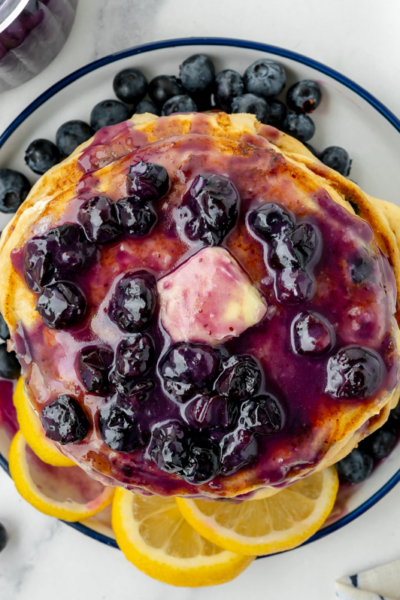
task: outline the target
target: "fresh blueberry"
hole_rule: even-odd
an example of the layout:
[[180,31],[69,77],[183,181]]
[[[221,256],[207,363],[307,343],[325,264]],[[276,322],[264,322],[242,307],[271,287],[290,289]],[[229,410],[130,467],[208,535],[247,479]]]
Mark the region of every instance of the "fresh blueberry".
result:
[[90,117],[90,125],[95,132],[103,127],[110,126],[120,123],[129,119],[130,115],[130,112],[126,106],[120,102],[115,100],[106,100],[101,102],[100,102],[92,109]]
[[368,478],[372,471],[373,467],[373,460],[371,456],[361,451],[360,449],[356,448],[348,455],[336,464],[339,475],[342,479],[352,484],[356,484],[361,482]]
[[315,157],[320,158],[320,152],[311,144],[307,142],[303,142],[304,145]]
[[99,346],[92,346],[82,350],[79,355],[78,363],[78,367],[81,378],[86,390],[92,393],[101,394],[106,393],[108,389],[108,373],[112,365],[114,356],[110,348]]
[[94,243],[99,244],[104,244],[109,243],[117,239],[122,234],[122,229],[119,221],[118,212],[116,207],[116,203],[104,196],[96,196],[84,203],[80,208],[78,214],[78,220],[82,225],[89,240]]
[[180,65],[180,76],[183,87],[191,94],[195,94],[203,92],[206,90],[210,89],[214,82],[215,76],[215,68],[213,62],[206,56],[202,54],[197,54],[189,57]]
[[232,101],[231,107],[232,113],[245,113],[254,114],[259,122],[265,123],[268,121],[270,110],[267,101],[263,98],[250,93],[248,93],[235,97]]
[[41,175],[60,162],[60,153],[56,145],[46,139],[36,139],[28,147],[25,153],[25,161],[29,168],[34,172]]
[[238,212],[239,194],[233,182],[226,177],[214,174],[205,173],[197,176],[183,199],[182,206],[186,212],[185,233],[188,238],[193,241],[201,241],[210,246],[219,245],[236,223]]
[[137,334],[124,339],[118,346],[116,353],[116,369],[123,377],[136,377],[143,376],[149,370],[154,358],[154,350],[152,340],[148,335]]
[[151,80],[148,91],[150,97],[154,104],[160,108],[162,108],[166,101],[175,96],[183,95],[184,91],[179,79],[174,76],[164,75],[160,75]]
[[150,273],[143,271],[139,271],[134,273],[129,273],[120,279],[111,302],[110,311],[110,317],[122,330],[131,333],[137,333],[145,329],[149,326],[157,305],[157,298],[156,283],[154,278]]
[[373,268],[373,262],[369,257],[365,256],[357,256],[350,266],[350,270],[351,276],[353,283],[358,284],[364,281],[372,274]]
[[346,177],[350,174],[351,165],[352,161],[347,151],[341,147],[335,146],[331,146],[322,151],[320,157],[319,157],[322,163],[338,172],[342,175]]
[[136,201],[141,203],[149,201],[155,201],[160,199],[167,193],[169,186],[169,177],[165,168],[161,165],[148,162],[141,161],[130,166],[127,177],[128,181],[128,190],[131,195]]
[[46,437],[61,444],[66,444],[80,442],[86,437],[89,430],[89,422],[87,417],[77,400],[68,395],[62,394],[43,408],[40,418]]
[[356,399],[360,400],[372,395],[381,383],[382,375],[382,367],[380,358],[371,350],[355,346],[351,346],[341,350],[329,359],[328,364],[328,380],[325,391],[338,398],[351,400]]
[[139,102],[136,107],[134,113],[137,114],[142,114],[149,113],[157,116],[161,116],[161,112],[159,108],[150,100],[144,99]]
[[28,285],[34,292],[39,293],[43,286],[53,283],[58,279],[64,279],[70,274],[84,271],[91,265],[96,253],[96,247],[88,241],[83,230],[79,225],[71,224],[66,224],[48,231],[42,236],[33,238],[26,243],[24,257],[24,266],[25,278]]
[[6,344],[0,344],[0,377],[8,379],[16,379],[19,377],[21,370],[20,364],[17,359],[15,352],[7,352],[7,348]]
[[312,138],[315,132],[315,124],[309,116],[305,114],[298,114],[292,113],[287,115],[284,121],[283,126],[283,130],[288,134],[292,136],[302,142],[306,142]]
[[82,292],[74,285],[68,282],[58,282],[50,286],[44,288],[38,299],[36,309],[39,313],[43,321],[49,328],[56,329],[66,329],[73,326],[81,320],[84,315],[86,308],[86,301]]
[[320,87],[315,81],[309,80],[302,80],[291,86],[287,92],[286,99],[288,108],[297,113],[312,113],[319,105],[322,98],[322,93]]
[[276,292],[277,298],[280,302],[294,304],[302,302],[308,299],[311,295],[313,287],[311,279],[307,272],[300,270],[290,268],[286,268],[279,272],[276,282]]
[[242,78],[239,73],[231,69],[227,69],[220,72],[217,76],[215,82],[215,95],[217,103],[224,111],[231,112],[233,99],[244,94],[244,83]]
[[151,230],[157,219],[155,212],[147,205],[143,205],[138,204],[135,197],[128,197],[120,200],[116,203],[119,216],[119,221],[125,234],[134,237],[140,237],[148,234]]
[[147,80],[143,73],[137,69],[133,68],[128,68],[119,72],[114,78],[113,85],[114,92],[118,99],[127,104],[135,104],[142,100],[146,94],[148,86]]
[[206,483],[214,478],[219,473],[219,449],[217,445],[208,440],[198,440],[191,443],[188,450],[188,460],[182,472],[182,477],[188,482],[195,485],[198,485]]
[[230,417],[228,409],[228,401],[226,397],[219,395],[213,395],[201,394],[188,403],[185,408],[185,416],[190,425],[195,428],[207,428],[209,429],[218,427],[227,428],[230,422]]
[[7,324],[2,314],[0,312],[0,338],[4,341],[10,338],[10,332]]
[[220,443],[221,453],[220,461],[221,467],[221,473],[224,475],[230,475],[238,471],[245,466],[253,462],[257,456],[257,442],[252,432],[243,428],[239,428],[227,434],[222,438]]
[[198,109],[196,104],[193,99],[189,96],[184,94],[180,94],[172,97],[163,104],[162,111],[162,116],[168,116],[174,113],[190,113],[197,112]]
[[397,437],[394,431],[386,427],[379,429],[366,438],[360,445],[362,450],[373,457],[374,460],[380,460],[387,457],[391,453],[395,446],[397,441]]
[[241,404],[239,419],[239,426],[261,435],[265,435],[277,433],[282,428],[282,414],[277,401],[271,394],[248,399]]
[[134,397],[139,400],[146,398],[146,393],[155,387],[154,380],[148,377],[146,378],[126,377],[122,375],[116,370],[111,370],[109,377],[110,382],[115,389],[121,396],[130,398]]
[[236,402],[250,397],[257,393],[261,385],[262,379],[261,369],[253,357],[249,356],[231,356],[223,365],[223,370],[216,382],[215,387],[219,394],[225,396],[230,400]]
[[[181,342],[173,346],[168,352],[161,362],[160,367],[160,371],[161,375],[166,382],[166,390],[178,400],[185,401],[199,391],[207,391],[211,387],[216,375],[219,363],[219,356],[211,347],[204,345],[196,344],[189,342]],[[169,382],[178,385],[168,385]]]
[[318,247],[319,241],[317,231],[315,227],[308,223],[303,223],[296,227],[294,231],[290,233],[289,238],[295,253],[299,260],[300,265],[304,267],[308,264],[316,252]]
[[3,524],[1,522],[0,525],[0,552],[2,552],[5,548],[8,542],[8,535],[6,530]]
[[144,443],[141,427],[133,403],[127,399],[119,398],[117,394],[107,400],[109,401],[99,414],[99,428],[101,437],[105,444],[111,449],[117,452],[126,453],[131,453],[139,449]]
[[187,433],[183,426],[176,420],[171,420],[164,423],[156,425],[152,429],[148,452],[151,458],[157,465],[162,470],[169,473],[181,474],[188,461],[187,442]]
[[78,120],[71,120],[60,126],[56,134],[56,144],[60,153],[61,157],[65,158],[72,154],[77,147],[91,138],[94,134],[94,130],[85,122]]
[[256,232],[268,241],[274,240],[290,232],[294,227],[294,220],[291,215],[287,212],[278,204],[271,202],[262,205],[257,209],[250,213],[250,223]]
[[271,100],[268,102],[269,106],[269,116],[267,122],[268,124],[282,130],[283,124],[287,114],[287,110],[286,105],[282,102],[278,100]]
[[28,180],[22,173],[9,169],[0,169],[0,212],[7,213],[15,213],[27,196],[31,188],[31,186]]
[[302,355],[313,356],[317,356],[326,352],[331,348],[333,343],[330,328],[322,317],[314,313],[302,313],[293,321],[292,332],[292,345],[295,352]]
[[283,90],[286,84],[286,73],[283,67],[278,63],[272,60],[266,59],[259,59],[247,68],[244,74],[244,82],[246,91],[269,99],[277,97]]

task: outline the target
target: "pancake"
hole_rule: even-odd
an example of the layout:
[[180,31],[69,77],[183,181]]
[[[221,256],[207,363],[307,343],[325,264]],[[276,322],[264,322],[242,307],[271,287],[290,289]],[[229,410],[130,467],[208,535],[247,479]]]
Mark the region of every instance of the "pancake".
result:
[[[271,127],[258,123],[253,115],[177,114],[159,118],[149,114],[134,116],[129,122],[103,129],[40,179],[1,236],[0,267],[3,281],[0,308],[11,330],[12,345],[21,363],[26,391],[37,414],[61,394],[73,397],[84,411],[90,428],[83,440],[58,446],[96,479],[144,493],[214,497],[233,497],[283,487],[346,456],[362,439],[383,424],[398,398],[398,322],[400,267],[397,225],[400,209],[368,196],[355,184],[320,163],[301,143]],[[130,195],[129,167],[141,161],[163,166],[169,175],[169,190],[153,207],[158,220],[147,236],[123,236],[94,250],[96,257],[85,269],[65,278],[83,291],[87,306],[84,319],[70,327],[55,330],[46,326],[36,309],[38,294],[28,287],[24,271],[28,242],[57,227],[78,222],[81,206],[93,197],[105,196],[114,203]],[[140,430],[140,444],[127,453],[109,447],[100,431],[103,416],[116,398],[115,359],[110,364],[111,386],[102,394],[88,392],[79,369],[79,357],[87,348],[107,347],[113,356],[133,332],[121,329],[113,318],[116,293],[127,274],[144,271],[156,281],[157,309],[147,331],[156,357],[143,379],[153,389],[125,394]],[[238,214],[222,239],[186,235],[191,186],[204,174],[221,175],[238,195]],[[214,383],[195,384],[197,396],[176,398],[176,378],[169,383],[171,349],[189,343],[209,347],[218,364],[213,371]],[[309,236],[304,265],[295,273],[280,241],[283,259],[256,225],[256,216],[273,203],[283,211],[292,235]],[[166,422],[174,423],[193,466],[218,448],[220,464],[214,476],[202,483],[185,471],[166,469],[158,453]],[[262,373],[253,396],[259,401],[256,407],[247,396],[235,404],[224,386],[236,357],[250,356]],[[363,365],[367,384],[356,393],[338,380],[344,360]],[[306,339],[299,339],[308,326],[319,332],[321,347],[310,351]],[[214,317],[213,325],[190,313],[200,303]],[[199,414],[214,415],[215,422],[201,421]],[[200,444],[203,454],[193,454],[196,443]],[[256,423],[262,406],[264,423]]]

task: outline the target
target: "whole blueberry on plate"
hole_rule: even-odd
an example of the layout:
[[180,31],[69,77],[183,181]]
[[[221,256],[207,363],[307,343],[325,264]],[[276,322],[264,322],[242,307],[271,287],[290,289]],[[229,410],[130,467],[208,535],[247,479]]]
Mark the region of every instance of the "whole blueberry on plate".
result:
[[2,552],[5,548],[7,544],[8,540],[8,535],[6,530],[3,524],[1,522],[0,524],[0,552]]
[[130,453],[139,449],[144,444],[142,430],[134,404],[131,400],[118,397],[118,395],[114,395],[102,409],[99,415],[99,428],[102,439],[108,447],[117,452],[126,453]]
[[267,123],[279,129],[282,129],[283,125],[285,119],[287,114],[287,110],[286,105],[282,102],[278,100],[268,100],[269,108],[269,114],[268,118]]
[[397,441],[397,437],[395,432],[385,425],[383,428],[381,428],[374,432],[362,441],[359,447],[372,456],[374,460],[380,460],[390,455],[395,446]]
[[185,94],[181,94],[172,97],[163,104],[162,111],[162,115],[165,116],[175,113],[197,112],[197,106],[193,99],[189,96]]
[[139,102],[136,106],[135,111],[134,109],[134,114],[139,114],[150,113],[157,116],[160,116],[161,112],[159,108],[150,100],[146,99],[145,99]]
[[319,105],[322,98],[322,93],[320,87],[317,82],[310,80],[301,80],[290,87],[288,91],[287,90],[286,100],[288,108],[297,113],[312,113]]
[[106,393],[108,388],[108,374],[111,368],[113,362],[114,356],[113,352],[110,348],[102,346],[91,346],[81,350],[78,360],[78,367],[81,379],[87,391],[98,394]]
[[86,300],[83,294],[79,288],[73,284],[68,282],[58,282],[50,286],[43,288],[42,292],[38,299],[36,309],[39,313],[45,325],[52,329],[66,329],[71,327],[78,323],[84,316],[86,309]]
[[210,58],[203,54],[198,54],[188,57],[180,66],[180,76],[183,87],[191,94],[195,94],[203,92],[211,87],[214,82],[215,76],[215,68],[213,63]]
[[188,453],[187,449],[188,443],[188,437],[187,432],[181,423],[176,420],[168,420],[153,427],[151,433],[151,437],[148,449],[149,456],[157,465],[162,470],[169,473],[181,474],[188,461]]
[[90,125],[94,131],[98,131],[100,128],[117,124],[129,119],[130,115],[129,109],[122,103],[116,100],[105,100],[100,102],[92,109],[90,117]]
[[154,278],[150,273],[143,271],[125,274],[119,281],[117,285],[111,302],[109,314],[111,319],[124,331],[130,333],[137,333],[145,329],[149,326],[155,311],[157,303],[157,298],[156,283]]
[[119,222],[119,218],[116,203],[104,196],[96,196],[84,203],[80,208],[78,214],[78,219],[82,225],[89,240],[96,244],[107,244],[117,239],[122,234],[122,228]]
[[16,379],[19,377],[21,370],[20,364],[17,359],[15,352],[7,352],[7,347],[5,343],[0,345],[0,377],[7,379]]
[[118,99],[127,104],[135,104],[142,100],[146,94],[148,85],[147,79],[142,72],[134,68],[128,68],[119,72],[115,77],[113,83],[113,89]]
[[89,430],[89,422],[87,417],[82,408],[76,399],[68,395],[62,394],[44,407],[41,413],[40,418],[46,437],[61,444],[75,443],[83,440],[86,436]]
[[31,186],[28,180],[23,174],[11,169],[0,169],[0,212],[7,213],[11,213],[16,212],[27,196],[31,188]]
[[373,460],[371,456],[362,451],[358,448],[357,448],[336,464],[339,476],[349,483],[354,484],[360,483],[369,477],[373,468]]
[[56,145],[52,142],[46,139],[37,139],[30,143],[25,153],[25,161],[29,168],[34,172],[41,175],[60,162],[60,153]]
[[138,236],[139,237],[146,235],[150,232],[157,219],[156,215],[152,208],[147,205],[140,205],[135,197],[128,197],[120,200],[116,203],[117,211],[118,209],[119,221],[125,234],[134,237]]
[[266,98],[274,98],[282,92],[286,84],[286,73],[283,67],[275,61],[267,59],[259,59],[247,68],[243,76],[246,91]]
[[329,359],[327,367],[328,380],[325,391],[340,399],[346,399],[351,400],[355,399],[360,400],[368,397],[377,389],[381,382],[383,370],[380,357],[372,350],[356,346],[350,346],[340,350]]
[[215,82],[215,94],[217,105],[227,112],[231,112],[233,99],[244,94],[244,84],[243,79],[239,73],[231,69],[227,69],[220,72],[217,76]]
[[60,126],[56,134],[56,144],[61,156],[64,158],[69,156],[77,147],[91,138],[94,134],[94,130],[85,122],[78,120],[71,120]]
[[287,115],[284,121],[283,126],[283,130],[288,134],[292,136],[302,142],[306,142],[314,136],[315,130],[315,125],[311,118],[306,114],[298,114],[292,113]]
[[203,484],[213,479],[219,473],[219,449],[216,444],[208,440],[202,440],[193,440],[188,449],[188,458],[187,463],[183,469],[182,476],[186,481],[195,485]]
[[351,165],[352,161],[347,151],[341,147],[337,146],[331,146],[322,151],[320,156],[320,160],[327,166],[337,171],[342,175],[346,177],[350,174]]
[[2,314],[0,312],[0,339],[4,341],[10,338],[10,332],[7,324]]
[[247,93],[240,96],[236,96],[232,101],[231,106],[232,113],[247,113],[254,114],[259,122],[266,123],[269,117],[270,110],[267,101],[263,98],[250,93]]
[[167,193],[169,186],[169,177],[165,168],[161,165],[144,161],[140,161],[130,166],[127,178],[127,183],[128,191],[135,200],[140,203],[159,200]]
[[156,106],[162,108],[166,101],[175,96],[178,96],[185,93],[183,87],[179,79],[174,76],[164,75],[158,75],[150,81],[148,92],[149,96]]

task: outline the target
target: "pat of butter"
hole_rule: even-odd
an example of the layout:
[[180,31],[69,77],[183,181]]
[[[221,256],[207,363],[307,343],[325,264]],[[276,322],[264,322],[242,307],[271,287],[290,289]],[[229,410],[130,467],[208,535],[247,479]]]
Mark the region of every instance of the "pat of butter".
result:
[[222,343],[233,337],[239,336],[243,331],[259,322],[266,313],[266,306],[258,291],[253,285],[246,274],[233,257],[224,248],[207,247],[199,252],[174,271],[159,281],[157,287],[160,300],[160,315],[163,326],[174,342],[183,341],[199,342],[214,345]]

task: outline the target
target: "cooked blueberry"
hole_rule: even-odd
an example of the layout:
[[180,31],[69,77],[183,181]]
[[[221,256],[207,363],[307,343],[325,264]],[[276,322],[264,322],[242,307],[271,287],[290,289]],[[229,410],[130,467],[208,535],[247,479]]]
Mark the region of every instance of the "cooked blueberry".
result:
[[187,433],[181,424],[175,420],[171,420],[153,427],[151,434],[151,439],[149,445],[148,452],[151,458],[161,470],[171,473],[181,474],[188,461],[187,442]]
[[134,113],[137,114],[151,113],[151,114],[159,116],[161,115],[161,112],[159,108],[150,100],[144,99],[139,102],[136,107]]
[[183,403],[192,398],[195,393],[197,393],[197,389],[195,385],[191,383],[186,383],[179,381],[165,380],[164,385],[166,393],[178,401]]
[[62,157],[68,157],[80,145],[91,138],[94,134],[94,130],[85,122],[78,120],[71,120],[60,126],[56,134],[56,144]]
[[373,264],[372,259],[367,257],[359,256],[351,263],[350,268],[351,276],[353,283],[358,284],[365,280],[372,274],[373,268]]
[[82,292],[74,285],[68,282],[58,282],[50,286],[44,288],[38,299],[36,310],[38,311],[43,321],[49,328],[56,329],[66,329],[73,326],[81,320],[86,310],[86,301]]
[[261,435],[265,435],[277,433],[282,428],[282,414],[277,401],[271,394],[265,395],[249,399],[243,402],[240,407],[239,426]]
[[277,128],[282,129],[284,121],[287,114],[287,110],[286,105],[282,102],[278,100],[271,100],[268,102],[269,106],[269,116],[267,122],[268,124]]
[[233,431],[225,435],[221,440],[220,444],[221,452],[220,462],[222,475],[230,475],[238,471],[255,460],[257,456],[257,443],[253,433],[245,429],[241,428]]
[[10,335],[10,332],[7,324],[4,319],[3,315],[0,312],[0,338],[5,341],[5,340],[9,339]]
[[[168,381],[179,384],[177,387],[183,386],[183,395],[176,394],[176,399],[181,400],[193,395],[198,391],[208,390],[211,386],[215,378],[219,363],[219,356],[211,347],[204,345],[196,344],[189,342],[182,342],[175,345],[171,348],[163,359],[160,365],[160,372],[162,377]],[[175,386],[166,386],[167,391],[171,394],[175,396]]]
[[291,86],[287,92],[286,98],[287,106],[296,113],[312,113],[319,105],[322,98],[322,92],[317,82],[310,80],[302,80]]
[[11,213],[16,212],[27,196],[31,188],[31,186],[28,180],[22,173],[9,169],[0,169],[0,212],[7,213]]
[[154,358],[154,350],[152,340],[148,335],[136,334],[122,341],[119,345],[116,352],[116,367],[118,372],[125,377],[138,377],[143,375],[149,370]]
[[261,369],[253,357],[249,356],[232,356],[223,364],[223,371],[217,380],[215,386],[218,393],[223,395],[236,402],[252,396],[257,393],[261,385],[262,379]]
[[338,398],[349,399],[363,399],[373,394],[380,384],[382,377],[382,367],[380,357],[372,351],[359,347],[351,346],[341,350],[329,359],[328,366],[328,380],[325,391]]
[[140,237],[148,234],[157,220],[157,217],[154,211],[147,205],[139,205],[134,197],[128,197],[120,200],[116,203],[119,216],[119,221],[125,234],[134,237]]
[[8,535],[6,530],[3,524],[1,522],[0,525],[0,552],[2,552],[6,546],[8,541]]
[[81,226],[73,224],[66,224],[48,231],[42,236],[33,238],[27,242],[25,249],[24,262],[25,279],[29,287],[38,294],[42,287],[50,284],[57,280],[66,278],[72,273],[82,272],[91,265],[96,253],[96,247],[88,241]]
[[294,220],[280,205],[270,202],[262,205],[257,209],[250,213],[250,223],[257,233],[268,240],[272,240],[284,235],[294,228]]
[[89,422],[87,417],[77,400],[68,395],[62,394],[43,408],[40,418],[46,437],[61,444],[75,443],[83,440],[86,436],[89,430]]
[[149,85],[148,93],[152,101],[160,108],[162,108],[166,101],[175,96],[182,95],[184,92],[183,88],[179,79],[174,76],[164,75],[160,75],[152,79]]
[[147,328],[149,325],[157,305],[157,298],[156,283],[154,278],[149,272],[142,271],[125,275],[118,283],[113,297],[111,302],[110,313],[111,319],[124,331],[131,333],[137,333]]
[[155,384],[153,380],[149,378],[126,377],[120,374],[117,370],[110,371],[109,380],[119,394],[124,397],[134,397],[137,399],[142,399],[146,397],[147,392],[154,388]]
[[219,449],[217,445],[208,440],[197,440],[190,444],[188,452],[188,460],[182,472],[182,477],[188,482],[197,485],[203,484],[214,478],[219,473]]
[[350,174],[351,165],[352,161],[347,151],[341,147],[335,146],[330,146],[321,152],[320,159],[324,164],[340,173],[342,175],[346,177]]
[[107,405],[99,412],[99,428],[102,439],[107,446],[116,452],[127,453],[133,452],[140,448],[144,443],[140,424],[133,404],[130,400],[120,398],[116,395],[109,399]]
[[279,95],[283,90],[286,84],[286,73],[283,67],[278,63],[272,60],[266,59],[259,59],[247,68],[244,74],[244,82],[246,91],[266,98],[273,98]]
[[90,124],[93,130],[97,131],[103,127],[114,125],[122,122],[128,120],[130,116],[130,112],[126,106],[120,102],[115,100],[107,100],[100,102],[92,109],[90,117]]
[[276,290],[277,298],[280,302],[293,304],[305,301],[311,296],[313,286],[312,281],[307,272],[290,268],[286,268],[279,272],[276,283]]
[[395,432],[385,426],[384,428],[379,429],[363,440],[361,444],[362,448],[366,453],[371,455],[376,460],[380,460],[387,457],[392,451],[396,445],[397,439]]
[[231,109],[232,113],[245,113],[254,114],[258,121],[265,123],[268,121],[270,110],[267,101],[263,98],[250,93],[247,93],[236,97],[232,100]]
[[146,94],[148,85],[147,79],[142,72],[135,68],[130,67],[121,71],[114,77],[113,86],[114,92],[118,99],[127,104],[135,104],[142,100]]
[[238,213],[239,194],[233,182],[226,177],[219,175],[206,173],[196,176],[189,190],[185,195],[182,205],[187,213],[187,219],[185,225],[185,233],[188,238],[193,241],[201,240],[207,245],[213,246],[221,243],[223,239],[235,225]]
[[21,370],[20,364],[17,359],[15,352],[7,352],[7,348],[6,344],[0,344],[0,376],[7,379],[16,379],[19,377]]
[[325,321],[321,316],[314,313],[302,313],[294,320],[292,331],[292,342],[293,350],[299,354],[311,356],[317,356],[326,352],[331,348],[333,343],[330,329]]
[[372,471],[373,467],[373,460],[371,456],[361,451],[360,449],[356,448],[348,455],[336,464],[339,476],[346,481],[352,484],[356,484],[361,482],[368,478]]
[[167,171],[163,166],[158,164],[141,161],[130,166],[127,177],[128,181],[128,191],[138,202],[155,201],[160,199],[167,193],[169,185],[169,177]]
[[282,236],[283,237],[276,238],[270,252],[270,263],[273,268],[279,270],[286,268],[299,269],[301,268],[302,264],[292,242],[290,237]]
[[111,368],[113,361],[113,353],[110,348],[99,346],[92,346],[82,350],[79,355],[78,364],[79,373],[87,391],[100,394],[107,392],[108,386],[108,374]]
[[229,425],[230,419],[228,408],[228,401],[226,397],[219,395],[211,395],[203,394],[194,398],[185,408],[185,416],[191,426],[197,428],[210,428],[208,429],[219,427],[225,428]]
[[118,214],[116,204],[104,196],[96,196],[84,203],[79,210],[78,215],[78,219],[82,225],[89,240],[98,244],[104,244],[112,242],[120,236],[123,231],[119,222]]
[[220,72],[217,76],[215,82],[215,94],[218,105],[226,112],[231,112],[233,99],[244,94],[244,83],[242,77],[238,72],[231,69],[227,69]]
[[283,130],[288,134],[292,136],[302,142],[306,142],[312,138],[315,132],[315,124],[309,116],[305,114],[297,114],[291,113],[286,116],[283,126]]
[[180,94],[172,97],[163,104],[162,111],[162,116],[168,116],[174,113],[190,113],[197,112],[198,109],[196,104],[193,99],[189,96],[184,94]]
[[202,54],[198,54],[188,57],[180,66],[180,76],[183,87],[191,94],[203,92],[211,87],[215,78],[215,68],[213,62],[206,56]]
[[314,226],[308,223],[304,223],[295,228],[295,229],[289,236],[290,241],[302,267],[306,266],[315,253],[318,246],[318,237],[316,229]]
[[36,139],[28,147],[25,153],[25,161],[29,168],[34,172],[41,175],[57,164],[60,160],[60,154],[56,145],[47,139]]

